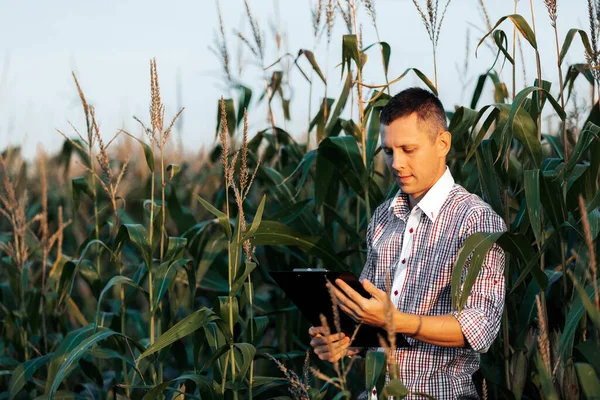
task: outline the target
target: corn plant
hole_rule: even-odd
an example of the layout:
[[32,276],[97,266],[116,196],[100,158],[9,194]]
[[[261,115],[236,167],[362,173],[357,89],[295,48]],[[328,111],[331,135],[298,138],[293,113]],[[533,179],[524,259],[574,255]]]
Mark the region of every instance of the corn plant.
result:
[[[428,66],[416,64],[396,77],[389,76],[391,45],[381,40],[363,45],[361,22],[363,12],[377,30],[374,1],[316,2],[313,15],[314,47],[287,54],[268,55],[264,43],[268,39],[246,1],[244,9],[252,33],[236,32],[236,38],[262,68],[257,95],[233,61],[222,17],[215,52],[222,60],[226,90],[219,103],[214,145],[198,154],[178,154],[170,133],[182,109],[165,124],[156,60],[150,62],[150,121],[134,117],[140,133],[119,131],[107,141],[101,129],[102,110],[94,109],[83,92],[84,81],[73,76],[86,121],[83,129],[73,125],[58,155],[39,155],[33,167],[23,161],[18,148],[5,149],[0,158],[0,397],[12,399],[39,398],[207,398],[226,399],[290,397],[300,399],[355,398],[366,389],[400,398],[410,393],[399,378],[390,352],[369,352],[364,359],[332,365],[318,361],[308,350],[308,323],[270,278],[269,271],[318,266],[359,274],[363,266],[366,227],[375,207],[398,192],[379,155],[379,112],[407,75],[414,73],[422,84],[437,94],[436,51],[443,14],[437,19],[437,3],[428,2],[421,14],[433,46],[433,83],[423,72]],[[453,141],[448,163],[456,181],[488,202],[505,220],[509,232],[498,234],[476,234],[467,239],[458,256],[450,285],[454,307],[461,310],[481,266],[482,255],[495,243],[505,249],[507,294],[500,336],[481,360],[481,370],[475,378],[484,398],[593,398],[599,395],[600,301],[596,259],[600,229],[600,111],[595,93],[598,82],[598,3],[588,0],[590,30],[571,28],[560,42],[558,3],[550,0],[544,2],[549,19],[530,8],[521,15],[515,1],[480,41],[512,66],[512,82],[504,82],[495,64],[478,76],[469,104],[447,109]],[[521,91],[516,90],[517,48],[520,40],[540,57],[533,17],[553,27],[560,87],[544,80],[540,63],[536,61],[536,79]],[[287,88],[306,84],[321,101],[311,113],[305,142],[286,129],[292,99]],[[332,95],[329,60],[319,60],[317,49],[321,34],[327,34],[326,44],[341,39],[340,92]],[[268,121],[256,132],[250,132],[247,117],[265,101]],[[581,99],[574,91],[575,83],[589,84],[592,108],[582,116]],[[382,84],[366,84],[364,65],[381,61],[384,74],[369,79]],[[585,50],[575,65],[563,65],[574,41],[580,40]],[[542,124],[542,111],[559,121],[558,133]],[[342,18],[347,32],[337,40],[332,34],[336,18]],[[493,103],[480,105],[489,80]],[[511,23],[513,36],[501,30]],[[284,118],[276,118],[278,103]],[[295,82],[295,70],[303,77]]]

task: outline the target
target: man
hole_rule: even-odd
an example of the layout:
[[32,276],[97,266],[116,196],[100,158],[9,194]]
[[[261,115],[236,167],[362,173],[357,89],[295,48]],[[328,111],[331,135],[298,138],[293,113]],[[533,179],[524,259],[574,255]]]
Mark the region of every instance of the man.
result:
[[[418,88],[410,88],[395,95],[381,111],[381,145],[386,163],[401,188],[398,195],[377,207],[367,229],[367,261],[360,278],[365,289],[373,296],[367,300],[339,280],[335,281],[341,290],[329,286],[337,298],[341,309],[357,321],[384,328],[386,303],[392,307],[395,331],[406,335],[411,347],[396,349],[395,354],[400,373],[399,378],[412,392],[421,392],[439,399],[479,398],[471,377],[480,364],[479,353],[486,352],[498,334],[504,302],[504,252],[495,244],[486,255],[480,272],[463,310],[458,314],[450,302],[450,283],[454,262],[465,240],[475,232],[498,232],[506,230],[504,222],[482,199],[455,183],[445,162],[451,145],[451,135],[447,130],[444,108],[438,98],[428,91]],[[332,362],[346,355],[357,355],[361,349],[349,348],[349,338],[332,335],[328,338],[322,336],[322,326],[309,329],[312,347],[320,359]],[[391,282],[391,294],[386,294],[386,278]],[[327,340],[333,341],[332,354],[327,345]]]

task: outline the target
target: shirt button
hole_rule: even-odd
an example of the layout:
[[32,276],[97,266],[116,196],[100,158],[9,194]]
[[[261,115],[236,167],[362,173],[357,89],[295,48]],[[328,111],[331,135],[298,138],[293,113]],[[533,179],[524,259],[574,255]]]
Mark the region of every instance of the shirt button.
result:
[[409,233],[411,233],[412,234],[414,230],[413,228],[410,228]]
[[404,259],[401,261],[403,265],[404,264],[406,263],[406,259]]
[[373,395],[376,395],[377,394],[377,390],[375,389],[373,389]]
[[394,293],[395,296],[399,295],[398,294],[398,290],[395,290]]

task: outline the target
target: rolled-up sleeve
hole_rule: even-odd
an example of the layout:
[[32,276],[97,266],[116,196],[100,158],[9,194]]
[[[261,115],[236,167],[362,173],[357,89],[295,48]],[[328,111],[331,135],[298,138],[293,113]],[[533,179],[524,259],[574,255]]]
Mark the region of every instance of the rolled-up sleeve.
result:
[[[497,336],[500,328],[505,296],[505,281],[504,277],[505,257],[503,249],[495,243],[485,255],[480,272],[477,277],[464,307],[460,313],[456,310],[451,314],[458,320],[465,339],[473,350],[482,353],[487,351]],[[467,226],[465,239],[473,233],[482,232],[501,232],[506,231],[504,222],[493,210],[482,208],[471,213],[466,222]],[[463,272],[463,280],[470,265],[470,257]]]

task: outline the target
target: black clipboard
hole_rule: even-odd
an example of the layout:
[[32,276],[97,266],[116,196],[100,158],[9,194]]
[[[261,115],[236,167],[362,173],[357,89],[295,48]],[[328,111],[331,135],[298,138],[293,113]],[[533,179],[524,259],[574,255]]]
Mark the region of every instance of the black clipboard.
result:
[[[335,328],[331,298],[326,285],[327,280],[335,285],[335,279],[340,279],[364,297],[372,296],[364,289],[356,276],[350,272],[334,272],[323,269],[305,269],[290,271],[273,271],[268,273],[313,326],[321,326],[320,313],[325,316],[331,331],[335,333]],[[383,329],[363,324],[359,329],[354,340],[350,346],[355,347],[380,347],[378,334],[387,340],[387,332]],[[358,324],[353,319],[339,308],[341,331],[351,338]],[[410,347],[403,335],[398,333],[396,337],[396,347]]]

